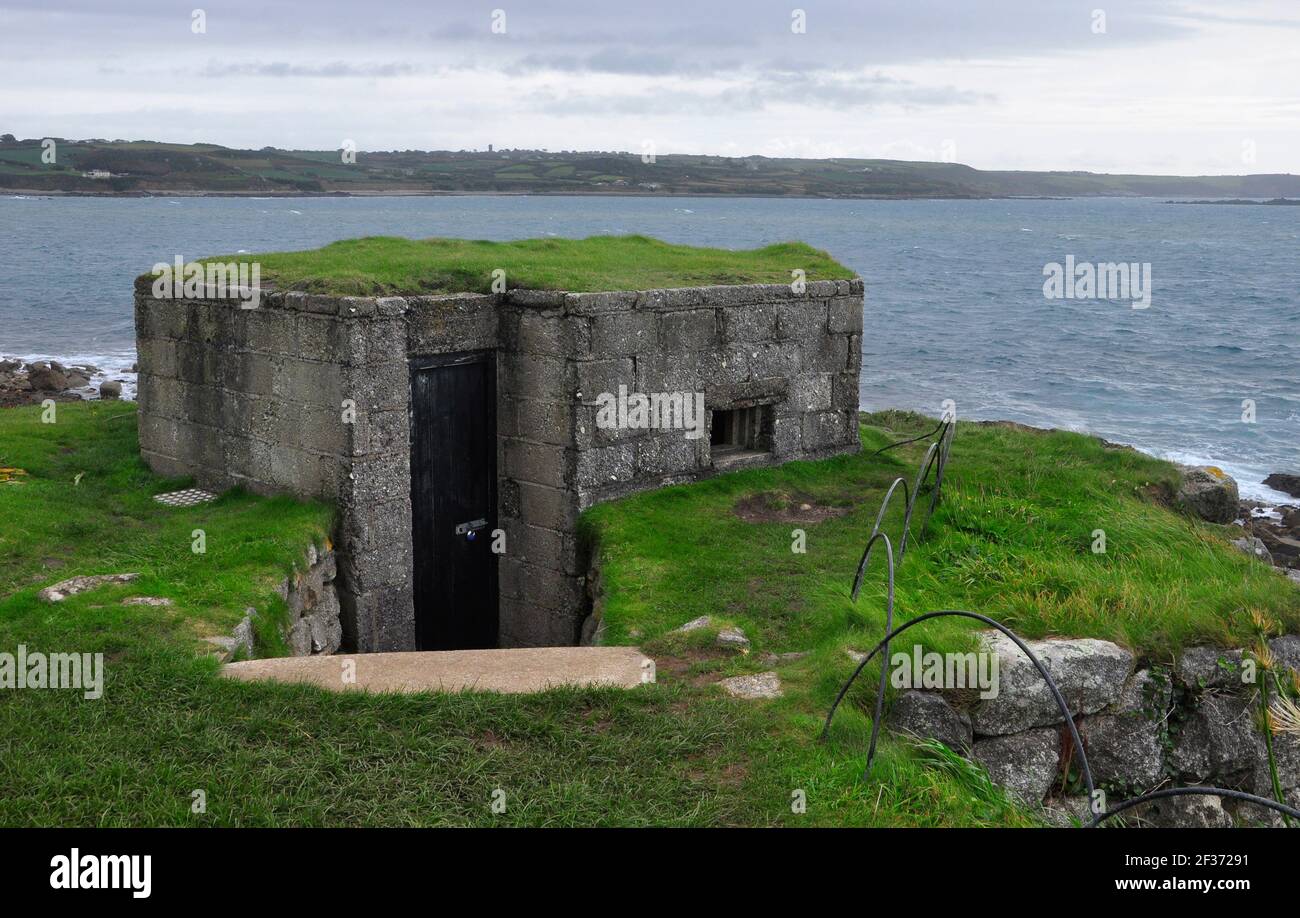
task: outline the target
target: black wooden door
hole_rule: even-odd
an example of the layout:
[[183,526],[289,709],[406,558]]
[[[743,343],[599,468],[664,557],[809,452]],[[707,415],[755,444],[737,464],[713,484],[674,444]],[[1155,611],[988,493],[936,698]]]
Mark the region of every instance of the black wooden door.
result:
[[492,533],[496,526],[496,462],[495,361],[491,353],[412,359],[411,424],[411,471],[414,566],[414,593],[417,647],[426,650],[496,647],[498,638],[497,573],[496,555],[491,551]]

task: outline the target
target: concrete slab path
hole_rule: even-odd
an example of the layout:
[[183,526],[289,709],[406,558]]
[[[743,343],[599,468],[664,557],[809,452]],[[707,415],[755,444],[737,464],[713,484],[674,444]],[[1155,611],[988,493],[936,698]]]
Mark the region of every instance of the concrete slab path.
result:
[[334,691],[420,692],[473,690],[506,693],[536,692],[559,686],[608,686],[628,688],[655,681],[655,662],[633,647],[550,647],[529,648],[329,655],[250,660],[223,665],[222,676],[240,680],[311,684]]

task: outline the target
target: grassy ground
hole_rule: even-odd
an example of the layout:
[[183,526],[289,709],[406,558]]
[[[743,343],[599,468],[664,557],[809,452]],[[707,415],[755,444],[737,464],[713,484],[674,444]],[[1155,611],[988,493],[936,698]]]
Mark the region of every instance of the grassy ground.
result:
[[[851,665],[843,650],[873,643],[881,629],[881,567],[874,570],[856,607],[848,599],[849,580],[885,483],[912,468],[918,448],[740,473],[598,507],[584,519],[602,554],[606,614],[613,642],[641,642],[659,661],[661,683],[639,691],[565,690],[533,695],[342,696],[307,688],[221,682],[194,635],[236,622],[247,604],[274,612],[271,586],[329,519],[322,507],[234,494],[204,508],[165,511],[148,498],[168,486],[137,464],[131,405],[60,405],[57,425],[41,425],[39,408],[0,412],[0,465],[27,469],[26,485],[0,485],[0,650],[103,651],[108,658],[104,698],[90,702],[69,691],[0,691],[0,824],[110,825],[1029,825],[1035,818],[1007,803],[977,771],[941,751],[887,742],[872,781],[859,781],[867,731],[865,685],[840,714],[830,744],[816,743],[821,716]],[[1228,546],[1222,532],[1163,510],[1156,500],[1172,479],[1168,465],[1084,438],[963,424],[955,444],[942,508],[899,568],[899,616],[950,605],[984,611],[1026,632],[1109,636],[1162,660],[1183,642],[1243,636],[1250,609],[1265,610],[1296,631],[1300,625],[1300,590]],[[764,651],[810,650],[810,656],[779,668],[787,695],[776,702],[733,702],[710,683],[724,675],[766,669]],[[34,599],[38,587],[71,574],[140,569],[143,580],[47,606]],[[756,640],[748,657],[717,654],[705,634],[671,635],[669,630],[702,613],[739,624]],[[737,517],[737,504],[772,515],[804,504],[847,511],[806,528],[808,553],[790,552],[792,522]],[[924,428],[924,418],[871,417],[862,434],[868,449]],[[934,650],[969,646],[971,633],[956,623],[912,631]],[[172,596],[175,612],[117,603],[130,594]],[[205,528],[209,553],[193,557],[189,534]],[[1107,530],[1108,553],[1089,551],[1096,527]],[[207,813],[191,812],[195,790],[205,791]],[[796,790],[807,796],[807,813],[791,812]],[[505,793],[505,813],[490,809],[497,788]]]
[[395,237],[371,237],[336,242],[312,251],[230,256],[208,260],[260,263],[262,283],[274,283],[278,288],[359,295],[409,293],[490,292],[496,269],[504,270],[506,287],[576,291],[633,290],[736,283],[791,283],[794,269],[804,270],[807,280],[847,279],[856,276],[825,253],[797,241],[738,251],[669,244],[643,235],[591,237],[579,240],[553,238],[498,242],[445,239],[414,240]]

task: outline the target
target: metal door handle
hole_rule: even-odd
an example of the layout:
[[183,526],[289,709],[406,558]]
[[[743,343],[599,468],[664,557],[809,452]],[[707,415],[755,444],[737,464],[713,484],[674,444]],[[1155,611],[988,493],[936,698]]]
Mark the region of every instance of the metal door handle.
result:
[[458,536],[463,535],[470,539],[474,538],[475,533],[479,530],[484,528],[488,525],[487,520],[483,518],[479,518],[474,520],[458,524],[455,528],[455,532]]

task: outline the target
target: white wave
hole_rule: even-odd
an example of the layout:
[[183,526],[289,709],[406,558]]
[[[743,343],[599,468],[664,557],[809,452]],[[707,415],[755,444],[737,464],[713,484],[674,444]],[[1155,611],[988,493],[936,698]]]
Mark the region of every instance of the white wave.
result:
[[1245,466],[1234,460],[1227,460],[1176,449],[1149,449],[1144,450],[1158,458],[1188,466],[1214,466],[1220,468],[1237,482],[1240,498],[1252,500],[1273,506],[1300,506],[1300,499],[1264,485],[1263,480],[1269,473],[1255,467]]

